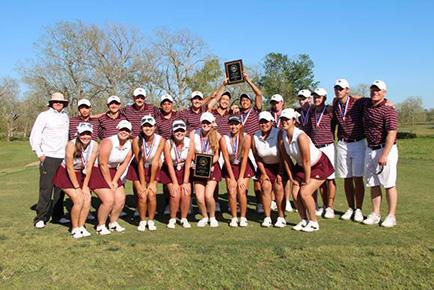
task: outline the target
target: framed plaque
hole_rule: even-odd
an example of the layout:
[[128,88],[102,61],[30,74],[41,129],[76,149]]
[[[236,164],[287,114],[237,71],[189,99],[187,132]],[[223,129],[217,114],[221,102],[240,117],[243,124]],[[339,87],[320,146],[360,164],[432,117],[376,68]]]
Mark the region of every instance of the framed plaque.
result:
[[211,169],[213,165],[213,155],[209,154],[203,154],[197,153],[195,158],[195,162],[194,177],[202,178],[206,178],[207,179],[210,177],[211,173]]
[[229,80],[228,79],[228,84],[234,84],[244,82],[243,74],[243,64],[241,59],[237,60],[231,61],[224,63],[225,68],[226,76]]

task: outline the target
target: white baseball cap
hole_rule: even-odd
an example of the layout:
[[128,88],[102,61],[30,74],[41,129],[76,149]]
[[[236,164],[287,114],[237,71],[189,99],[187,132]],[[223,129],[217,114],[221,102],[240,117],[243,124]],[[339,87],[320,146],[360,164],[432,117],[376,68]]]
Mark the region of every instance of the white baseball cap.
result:
[[301,115],[299,113],[292,108],[289,108],[282,110],[281,115],[278,117],[281,118],[294,119],[292,118],[299,119],[297,118]]
[[283,97],[279,94],[275,94],[271,97],[270,102],[272,101],[281,102],[285,101],[284,100]]
[[129,130],[130,131],[132,131],[132,125],[129,121],[125,120],[121,120],[116,127],[119,130],[125,128]]
[[172,104],[174,101],[171,95],[167,94],[163,94],[160,98],[160,103],[161,103],[167,100],[171,102]]
[[190,100],[191,99],[192,99],[196,97],[201,97],[199,98],[203,99],[203,93],[199,91],[193,91],[191,94]]
[[303,89],[299,91],[297,95],[298,96],[305,96],[303,97],[307,98],[311,97],[311,91],[307,89]]
[[113,102],[117,102],[117,103],[121,104],[121,101],[119,97],[114,95],[112,96],[110,96],[107,100],[107,104],[109,104]]
[[92,124],[91,124],[87,122],[80,122],[77,127],[77,132],[78,134],[82,134],[84,132],[89,132],[93,133],[93,128]]
[[78,102],[77,107],[79,107],[83,105],[90,107],[91,107],[91,104],[89,100],[85,99],[80,99]]
[[327,91],[323,88],[319,88],[315,89],[313,94],[320,96],[326,97],[327,95]]
[[337,81],[336,79],[335,86],[338,86],[342,88],[349,88],[350,86],[349,87],[349,82],[345,79],[338,79]]
[[274,121],[274,119],[272,115],[269,111],[262,111],[261,113],[260,111],[259,117],[258,119],[260,120],[264,119],[268,121]]
[[387,91],[387,87],[384,81],[380,80],[376,80],[373,82],[372,83],[370,87],[376,86],[377,87],[381,90]]
[[146,96],[146,92],[144,88],[136,88],[133,93],[133,96],[136,97],[140,95],[144,96],[145,98]]
[[200,119],[200,123],[204,122],[202,121],[207,121],[211,123],[214,123],[215,122],[215,118],[213,114],[209,112],[205,112],[201,115]]
[[172,131],[174,132],[179,129],[183,129],[185,132],[186,128],[186,125],[184,121],[182,120],[175,120],[172,125]]
[[154,126],[156,123],[156,121],[154,117],[150,115],[146,115],[142,117],[141,122],[141,126],[143,126],[145,124],[151,124],[149,125]]

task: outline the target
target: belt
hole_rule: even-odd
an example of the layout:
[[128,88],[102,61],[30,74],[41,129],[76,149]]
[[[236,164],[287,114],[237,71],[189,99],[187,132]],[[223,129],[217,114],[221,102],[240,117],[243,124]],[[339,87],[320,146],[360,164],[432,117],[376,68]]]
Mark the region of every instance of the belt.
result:
[[[372,145],[368,145],[368,147],[372,150],[376,150],[384,148],[386,144],[384,143],[382,144]],[[393,143],[395,145],[396,143],[397,142]]]
[[316,145],[317,148],[323,148],[328,146],[334,143],[330,143],[328,144]]
[[357,142],[365,138],[361,137],[359,138],[354,139],[344,138],[338,140],[340,141],[344,141],[342,142],[350,143]]

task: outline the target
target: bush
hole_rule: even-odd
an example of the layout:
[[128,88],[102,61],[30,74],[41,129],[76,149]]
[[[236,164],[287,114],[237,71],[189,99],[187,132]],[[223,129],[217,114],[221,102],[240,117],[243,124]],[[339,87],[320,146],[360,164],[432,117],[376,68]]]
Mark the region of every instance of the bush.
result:
[[416,133],[406,132],[398,132],[397,134],[397,138],[400,139],[410,139],[417,138],[417,137]]

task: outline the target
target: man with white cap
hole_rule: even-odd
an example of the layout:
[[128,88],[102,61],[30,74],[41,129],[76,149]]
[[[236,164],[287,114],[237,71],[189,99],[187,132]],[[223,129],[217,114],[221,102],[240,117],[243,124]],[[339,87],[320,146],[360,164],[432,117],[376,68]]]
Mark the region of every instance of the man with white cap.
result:
[[117,126],[121,120],[126,120],[126,116],[120,111],[121,101],[118,96],[113,95],[108,98],[106,103],[109,110],[104,114],[98,118],[98,135],[101,141],[106,138],[117,134],[118,132]]
[[380,226],[389,228],[396,225],[396,217],[397,198],[398,194],[396,188],[398,153],[397,145],[398,115],[395,109],[391,106],[386,104],[385,98],[387,91],[387,87],[384,81],[376,80],[371,84],[370,91],[371,101],[367,103],[363,115],[363,120],[365,133],[368,145],[366,149],[365,164],[365,171],[366,185],[371,188],[372,212],[362,223],[369,225],[378,224],[380,221],[380,209],[382,196],[381,189],[381,185],[385,188],[387,196],[388,210],[388,214]]
[[284,108],[284,101],[283,97],[279,94],[274,94],[270,99],[270,112],[274,118],[274,123],[275,127],[280,128],[281,128],[280,123],[280,118],[279,118],[281,113]]
[[200,118],[203,113],[208,111],[207,105],[211,98],[211,96],[204,98],[202,91],[193,91],[190,96],[191,106],[184,110],[180,112],[180,117],[183,119],[187,126],[187,131],[190,132],[200,127]]
[[311,98],[311,91],[307,89],[303,89],[299,91],[297,96],[300,107],[296,110],[300,115],[297,125],[300,129],[305,130],[308,124],[310,117],[311,113],[311,103],[309,102],[309,98]]
[[171,133],[172,124],[175,120],[180,118],[178,111],[174,111],[173,105],[174,101],[172,96],[168,94],[163,94],[160,98],[160,107],[158,111],[157,111],[155,115],[157,130],[156,132],[161,136],[167,140],[170,139],[172,132]]
[[[96,118],[92,118],[91,115],[91,104],[89,100],[85,99],[80,99],[78,102],[77,106],[78,110],[78,115],[69,119],[69,140],[75,139],[76,137],[78,124],[85,122],[90,123],[95,129],[98,128],[98,119]],[[97,141],[98,139],[98,134],[97,130],[93,130],[92,135],[92,140]]]
[[50,218],[51,210],[52,212],[52,220],[61,223],[67,223],[70,221],[64,218],[63,203],[64,193],[58,188],[53,186],[52,182],[53,178],[65,155],[65,148],[68,141],[68,135],[69,119],[64,109],[68,104],[68,100],[66,100],[63,94],[57,92],[52,94],[51,98],[48,105],[49,109],[39,114],[34,124],[29,138],[32,149],[37,156],[40,162],[39,199],[36,208],[37,215],[34,220],[34,224],[36,228],[43,228]]

